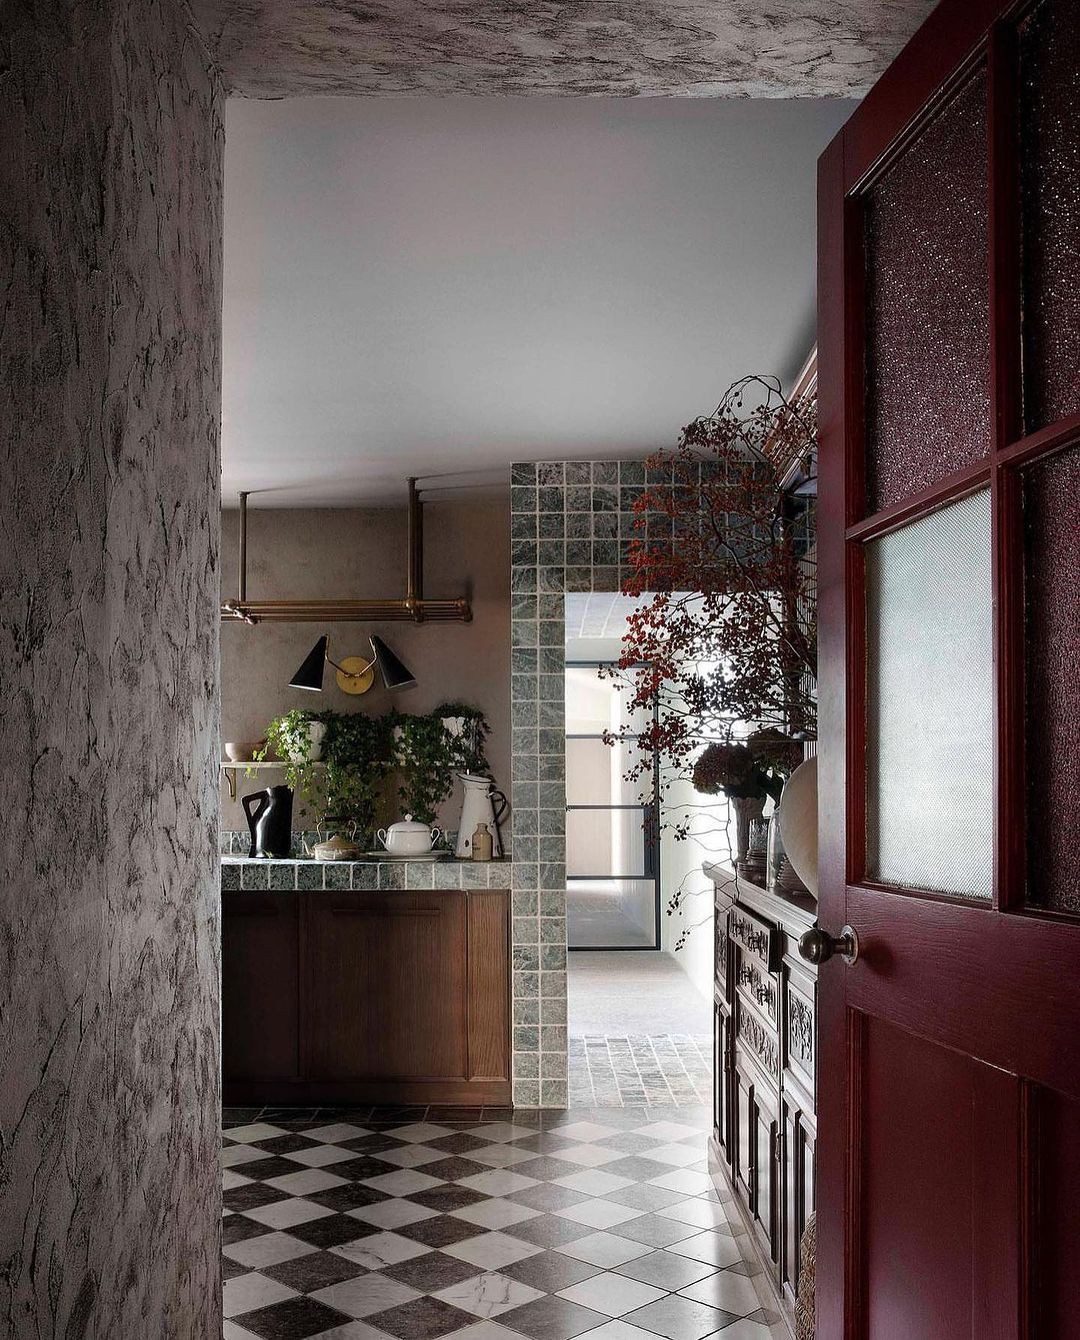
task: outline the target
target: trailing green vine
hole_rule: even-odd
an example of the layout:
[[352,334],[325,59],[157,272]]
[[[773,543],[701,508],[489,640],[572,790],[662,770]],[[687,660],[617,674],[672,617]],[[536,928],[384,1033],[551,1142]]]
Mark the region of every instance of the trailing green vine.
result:
[[[394,711],[382,716],[294,709],[267,725],[265,748],[255,756],[260,760],[276,757],[283,760],[286,783],[294,790],[304,806],[320,819],[331,818],[355,822],[360,833],[369,836],[377,824],[379,807],[391,777],[396,779],[395,790],[405,809],[424,822],[433,822],[437,807],[452,794],[457,771],[489,772],[484,746],[490,730],[481,710],[464,704],[447,703],[426,714],[404,714]],[[322,723],[325,727],[320,759],[312,759],[311,723]]]

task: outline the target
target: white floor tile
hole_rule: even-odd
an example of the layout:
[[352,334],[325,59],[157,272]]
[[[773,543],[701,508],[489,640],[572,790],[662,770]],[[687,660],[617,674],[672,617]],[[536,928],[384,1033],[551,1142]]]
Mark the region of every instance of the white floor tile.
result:
[[505,1169],[497,1168],[459,1180],[457,1185],[476,1191],[488,1196],[503,1197],[536,1185],[538,1180]]
[[634,1208],[623,1206],[600,1198],[592,1198],[578,1204],[555,1210],[554,1213],[561,1217],[599,1229],[606,1229],[642,1216],[644,1212]]
[[321,1191],[345,1184],[346,1179],[321,1169],[307,1169],[269,1179],[265,1184],[295,1196],[304,1196],[314,1192]]
[[240,1173],[231,1168],[225,1168],[222,1173],[222,1187],[225,1192],[244,1185],[251,1184],[252,1179],[244,1176]]
[[650,1179],[650,1184],[681,1192],[687,1196],[700,1195],[713,1189],[710,1176],[704,1172],[696,1172],[683,1168]]
[[406,1303],[420,1296],[415,1289],[377,1273],[372,1273],[326,1287],[308,1295],[352,1317],[361,1318]]
[[510,1200],[499,1198],[490,1198],[451,1212],[455,1217],[489,1230],[496,1230],[537,1217],[541,1212]]
[[618,1319],[614,1319],[586,1333],[590,1340],[657,1340],[656,1336],[652,1333]]
[[739,1317],[745,1317],[758,1310],[761,1304],[753,1281],[745,1276],[723,1269],[697,1282],[678,1290],[681,1295],[727,1311]]
[[232,1141],[247,1143],[264,1140],[290,1133],[282,1128],[266,1123],[255,1123],[231,1128],[224,1132],[225,1137]]
[[242,1314],[295,1296],[296,1291],[268,1277],[253,1271],[247,1274],[236,1276],[223,1283],[223,1310],[226,1318]]
[[741,1319],[715,1333],[718,1340],[773,1340],[773,1333],[768,1326],[745,1319]]
[[465,1327],[444,1338],[444,1340],[520,1340],[520,1335],[497,1323],[489,1320],[484,1320]]
[[243,1144],[223,1148],[221,1152],[221,1167],[226,1168],[238,1167],[248,1162],[260,1160],[268,1157],[265,1151]]
[[731,1235],[708,1231],[671,1245],[666,1249],[676,1254],[723,1268],[728,1267],[742,1260],[740,1249]]
[[680,1168],[701,1162],[704,1157],[704,1149],[687,1144],[667,1144],[647,1151],[647,1157],[652,1160]]
[[449,1304],[480,1317],[489,1318],[544,1296],[543,1292],[496,1272],[488,1272],[440,1290],[434,1296]]
[[665,1290],[620,1275],[604,1272],[560,1291],[558,1296],[611,1317],[618,1317],[665,1295]]
[[637,1129],[634,1133],[666,1141],[675,1141],[701,1134],[698,1128],[667,1120],[655,1122]]
[[378,1271],[384,1266],[397,1264],[427,1253],[432,1249],[425,1244],[418,1243],[392,1232],[384,1232],[376,1234],[371,1234],[352,1243],[347,1243],[332,1249],[339,1254],[371,1271]]
[[578,1164],[584,1167],[598,1167],[624,1157],[622,1152],[610,1149],[594,1144],[569,1145],[558,1151],[557,1158]]
[[536,1128],[505,1122],[497,1122],[484,1124],[470,1129],[467,1133],[478,1138],[495,1142],[507,1142],[538,1134]]
[[702,1228],[723,1228],[727,1226],[727,1217],[721,1205],[696,1198],[687,1198],[672,1205],[660,1208],[655,1211],[657,1215],[677,1222],[696,1226]]
[[328,1166],[353,1159],[357,1157],[353,1152],[332,1144],[322,1144],[307,1149],[284,1154],[285,1158],[305,1166],[314,1168]]
[[441,1249],[446,1253],[484,1269],[496,1271],[505,1266],[539,1253],[542,1249],[537,1246],[498,1232],[488,1232]]
[[403,1168],[418,1167],[447,1157],[445,1152],[433,1149],[423,1144],[406,1144],[399,1148],[380,1151],[375,1156],[381,1161]]
[[504,1142],[469,1151],[466,1157],[471,1160],[492,1167],[511,1167],[516,1163],[533,1159],[538,1156],[534,1150],[519,1148],[511,1142]]
[[367,1129],[346,1123],[337,1123],[309,1130],[304,1132],[305,1137],[327,1143],[338,1143],[369,1135],[373,1133]]
[[610,1269],[635,1258],[653,1252],[653,1248],[609,1233],[598,1232],[555,1248],[561,1253],[603,1268]]
[[430,1176],[414,1169],[401,1169],[390,1173],[378,1175],[374,1178],[364,1179],[364,1184],[393,1196],[406,1196],[442,1184],[439,1179]]
[[585,1169],[580,1172],[556,1179],[554,1184],[592,1196],[601,1196],[632,1185],[631,1179],[604,1172],[599,1169]]
[[273,1232],[225,1246],[222,1250],[226,1256],[251,1270],[258,1269],[309,1254],[318,1249],[283,1232]]
[[392,1229],[435,1217],[438,1212],[405,1199],[395,1198],[368,1205],[357,1207],[346,1212],[352,1217],[385,1229]]
[[420,1143],[448,1136],[454,1133],[450,1128],[430,1123],[423,1122],[406,1125],[391,1130],[386,1133],[393,1138],[413,1142]]
[[332,1215],[333,1211],[312,1201],[294,1197],[244,1211],[245,1217],[279,1230]]
[[619,1134],[619,1129],[592,1122],[577,1122],[555,1128],[559,1136],[576,1142],[583,1142],[600,1139]]

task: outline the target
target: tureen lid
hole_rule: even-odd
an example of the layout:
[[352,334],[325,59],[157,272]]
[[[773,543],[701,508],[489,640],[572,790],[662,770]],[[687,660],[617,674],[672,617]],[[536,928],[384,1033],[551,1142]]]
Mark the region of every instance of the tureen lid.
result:
[[427,824],[414,820],[412,814],[406,814],[403,820],[398,821],[389,826],[387,834],[400,833],[419,833],[430,834],[430,828]]

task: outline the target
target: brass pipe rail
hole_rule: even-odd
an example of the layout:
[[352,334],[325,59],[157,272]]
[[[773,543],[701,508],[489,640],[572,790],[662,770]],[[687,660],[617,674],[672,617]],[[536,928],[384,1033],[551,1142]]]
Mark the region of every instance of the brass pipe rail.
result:
[[238,573],[237,598],[221,602],[220,615],[223,622],[242,622],[252,625],[262,622],[353,622],[358,621],[471,622],[471,607],[467,598],[430,600],[423,597],[423,509],[415,478],[408,478],[408,516],[406,596],[398,599],[250,600],[246,596],[247,528],[247,491],[240,493]]

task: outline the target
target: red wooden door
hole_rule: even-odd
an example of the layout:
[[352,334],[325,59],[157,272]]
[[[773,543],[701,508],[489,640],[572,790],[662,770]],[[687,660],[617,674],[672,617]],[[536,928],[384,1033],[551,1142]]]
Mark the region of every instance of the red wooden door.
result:
[[1001,5],[1000,0],[944,0],[822,157],[819,178],[820,618],[821,926],[835,936],[848,924],[860,939],[857,961],[827,960],[820,973],[818,1340],[1055,1340],[1080,1332],[1080,0]]

